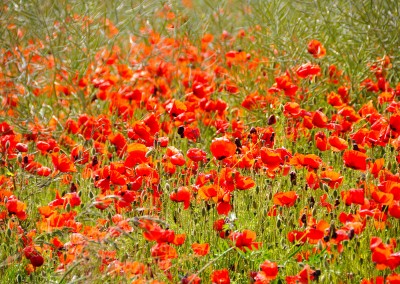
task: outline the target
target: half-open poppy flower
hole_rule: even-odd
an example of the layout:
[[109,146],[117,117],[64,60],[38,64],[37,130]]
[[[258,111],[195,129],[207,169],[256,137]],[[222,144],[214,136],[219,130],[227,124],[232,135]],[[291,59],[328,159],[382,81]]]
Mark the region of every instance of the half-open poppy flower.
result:
[[326,50],[320,41],[313,39],[308,44],[307,49],[310,54],[315,58],[321,58],[325,56],[326,54]]

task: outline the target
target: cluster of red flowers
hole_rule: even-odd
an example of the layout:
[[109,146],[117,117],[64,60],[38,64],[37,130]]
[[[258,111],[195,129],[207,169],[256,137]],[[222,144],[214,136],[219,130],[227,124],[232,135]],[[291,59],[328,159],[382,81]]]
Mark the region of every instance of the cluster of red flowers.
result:
[[[320,64],[327,52],[322,43],[312,39],[306,48],[309,53],[309,61],[288,70],[277,70],[272,82],[262,76],[254,78],[264,89],[241,96],[242,86],[237,79],[247,71],[258,73],[263,61],[253,51],[233,50],[224,53],[212,34],[203,35],[200,48],[186,38],[177,39],[163,36],[152,30],[144,29],[141,34],[145,40],[131,36],[128,51],[116,46],[112,50],[100,49],[84,73],[71,75],[65,70],[55,76],[55,82],[45,87],[32,89],[33,95],[41,99],[53,93],[64,110],[46,122],[37,118],[18,127],[11,119],[0,123],[0,227],[23,239],[17,250],[27,258],[30,274],[44,264],[65,272],[73,262],[89,257],[91,242],[106,244],[128,236],[139,243],[151,243],[147,252],[151,260],[122,261],[114,250],[99,250],[100,270],[112,275],[123,275],[135,279],[134,283],[144,283],[155,278],[152,267],[157,267],[169,281],[177,281],[178,276],[171,273],[180,257],[185,255],[187,235],[193,234],[180,225],[169,229],[166,211],[176,202],[175,210],[186,213],[201,208],[206,212],[214,209],[219,219],[213,221],[218,240],[228,243],[229,249],[239,254],[263,249],[263,239],[256,240],[256,228],[240,228],[228,217],[235,212],[235,198],[256,188],[266,193],[266,217],[282,220],[285,210],[300,206],[300,200],[309,200],[309,205],[300,212],[299,223],[282,237],[290,244],[310,246],[312,253],[341,254],[345,249],[344,244],[363,234],[366,227],[371,225],[380,230],[388,227],[400,217],[400,175],[394,171],[389,157],[374,157],[374,150],[390,147],[394,156],[400,163],[400,83],[393,87],[386,76],[390,66],[390,57],[385,57],[369,67],[372,75],[357,86],[350,86],[350,81],[337,66]],[[308,283],[319,278],[321,271],[306,264],[295,276],[279,275],[277,266],[285,262],[278,257],[273,261],[265,260],[258,271],[249,271],[249,279],[257,284],[268,283],[279,277],[290,283]],[[393,251],[397,244],[393,239],[387,245],[378,237],[371,237],[371,260],[380,269],[396,269],[400,264],[400,254]],[[9,51],[2,60],[7,64],[16,57],[25,56],[33,64],[51,67],[55,60],[50,54],[40,57],[41,42],[32,42],[22,53]],[[1,116],[18,117],[19,102],[25,99],[24,86],[14,85],[16,93],[3,98]],[[316,77],[330,87],[321,108],[315,109],[306,103],[313,96],[307,88],[316,82]],[[190,257],[203,258],[216,257],[215,243],[190,239]],[[225,268],[208,271],[212,283],[229,283],[232,272]],[[361,105],[351,103],[353,94],[350,87],[376,96],[376,102],[369,101]],[[48,188],[38,207],[31,203],[30,194],[22,189],[26,187]],[[258,183],[258,176],[271,180],[281,178],[289,184],[278,189],[267,189]],[[181,283],[200,283],[203,270],[198,271],[182,271]],[[251,127],[246,116],[253,112],[267,113],[267,119]],[[246,32],[242,31],[237,35],[223,34],[221,38],[227,46],[233,46],[236,39],[246,37]],[[111,21],[105,20],[107,35],[111,37],[118,35],[118,30]],[[82,217],[92,209],[102,217],[89,223]],[[314,215],[317,209],[338,217],[325,220]],[[293,259],[308,262],[310,251],[305,249]],[[312,145],[306,149],[283,147],[301,142]],[[36,238],[36,231],[50,236],[48,244]],[[338,169],[328,159],[328,153],[342,164]],[[87,105],[83,109],[73,100],[80,96]],[[345,180],[346,172],[358,177],[357,181]],[[386,280],[394,284],[398,276],[392,274]],[[76,15],[73,21],[90,21]],[[52,235],[65,229],[60,238]],[[31,222],[26,231],[21,225]]]

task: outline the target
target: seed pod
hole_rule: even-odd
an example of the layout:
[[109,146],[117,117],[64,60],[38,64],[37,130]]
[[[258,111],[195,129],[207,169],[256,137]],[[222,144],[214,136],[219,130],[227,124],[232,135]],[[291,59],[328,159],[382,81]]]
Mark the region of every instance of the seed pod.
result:
[[270,125],[274,125],[276,123],[276,119],[275,114],[274,116],[273,114],[269,116],[267,124]]
[[20,164],[23,160],[23,158],[21,153],[19,152],[17,155],[17,160]]

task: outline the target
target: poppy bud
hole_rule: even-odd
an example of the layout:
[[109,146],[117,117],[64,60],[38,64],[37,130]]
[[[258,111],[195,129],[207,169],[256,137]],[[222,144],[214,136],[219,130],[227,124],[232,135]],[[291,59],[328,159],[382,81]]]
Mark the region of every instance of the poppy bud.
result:
[[25,144],[21,143],[17,143],[16,145],[16,149],[20,152],[27,152],[28,150],[28,146]]
[[307,218],[306,214],[302,214],[301,218],[301,222],[303,223],[306,228],[307,226]]
[[10,228],[8,228],[6,232],[7,237],[11,237],[12,232]]
[[315,281],[318,281],[319,276],[321,275],[321,271],[320,270],[316,270],[312,273],[312,277],[313,276]]
[[184,126],[179,126],[177,132],[180,136],[182,138],[184,138]]
[[235,138],[235,145],[239,148],[243,147],[242,146],[241,143],[240,138]]
[[98,160],[96,156],[93,156],[92,161],[92,166],[94,166],[98,164]]
[[354,238],[355,232],[353,228],[351,228],[348,234],[349,239],[352,240]]
[[315,203],[315,201],[314,197],[311,196],[309,200],[309,203],[311,208],[314,207]]
[[296,172],[292,171],[290,173],[290,180],[292,185],[296,185],[297,182],[296,181],[297,176]]
[[[270,137],[270,142],[271,144],[274,140],[275,136],[275,132],[272,132],[271,136]],[[286,157],[286,156],[285,155],[285,157]]]
[[330,229],[329,230],[331,238],[336,239],[337,237],[336,229],[334,223],[331,223]]
[[268,120],[267,124],[270,125],[272,125],[276,123],[276,119],[275,115],[270,115],[268,119]]
[[38,253],[37,253],[34,255],[29,259],[31,263],[34,267],[38,267],[42,266],[44,262],[44,258]]
[[22,153],[18,153],[17,155],[17,159],[19,163],[21,163],[23,159],[22,155],[20,154]]
[[77,192],[77,185],[76,187],[75,183],[71,183],[70,190],[70,192]]

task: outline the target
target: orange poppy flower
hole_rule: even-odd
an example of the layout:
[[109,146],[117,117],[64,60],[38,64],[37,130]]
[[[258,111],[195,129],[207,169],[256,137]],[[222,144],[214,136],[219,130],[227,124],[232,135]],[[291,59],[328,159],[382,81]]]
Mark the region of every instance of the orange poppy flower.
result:
[[320,179],[323,183],[328,184],[329,187],[332,188],[338,188],[342,182],[343,180],[343,176],[336,172],[331,170],[327,170],[329,171],[322,171],[320,174]]
[[348,148],[348,142],[343,139],[336,136],[332,136],[328,138],[328,141],[331,146],[332,146],[332,150],[335,151],[340,151],[344,150]]
[[321,166],[322,162],[322,159],[318,156],[314,154],[309,154],[305,155],[297,153],[291,158],[290,163],[292,165],[298,166],[302,166],[306,167],[310,169],[317,169]]
[[52,161],[55,168],[55,170],[57,170],[64,173],[67,172],[75,172],[77,171],[75,166],[73,162],[64,154],[59,154],[56,153],[52,154]]
[[176,251],[175,248],[164,242],[160,243],[158,243],[154,245],[151,249],[151,256],[157,260],[162,260],[160,261],[167,260],[177,258],[178,256]]
[[293,206],[295,203],[298,197],[297,193],[294,191],[290,191],[286,192],[280,192],[276,193],[273,197],[273,202],[275,205],[286,206]]
[[320,41],[313,39],[308,44],[307,49],[310,54],[315,58],[321,58],[325,56],[326,54],[326,50]]
[[204,256],[208,254],[210,249],[210,245],[207,243],[201,244],[197,243],[193,243],[191,246],[195,254],[200,256]]

